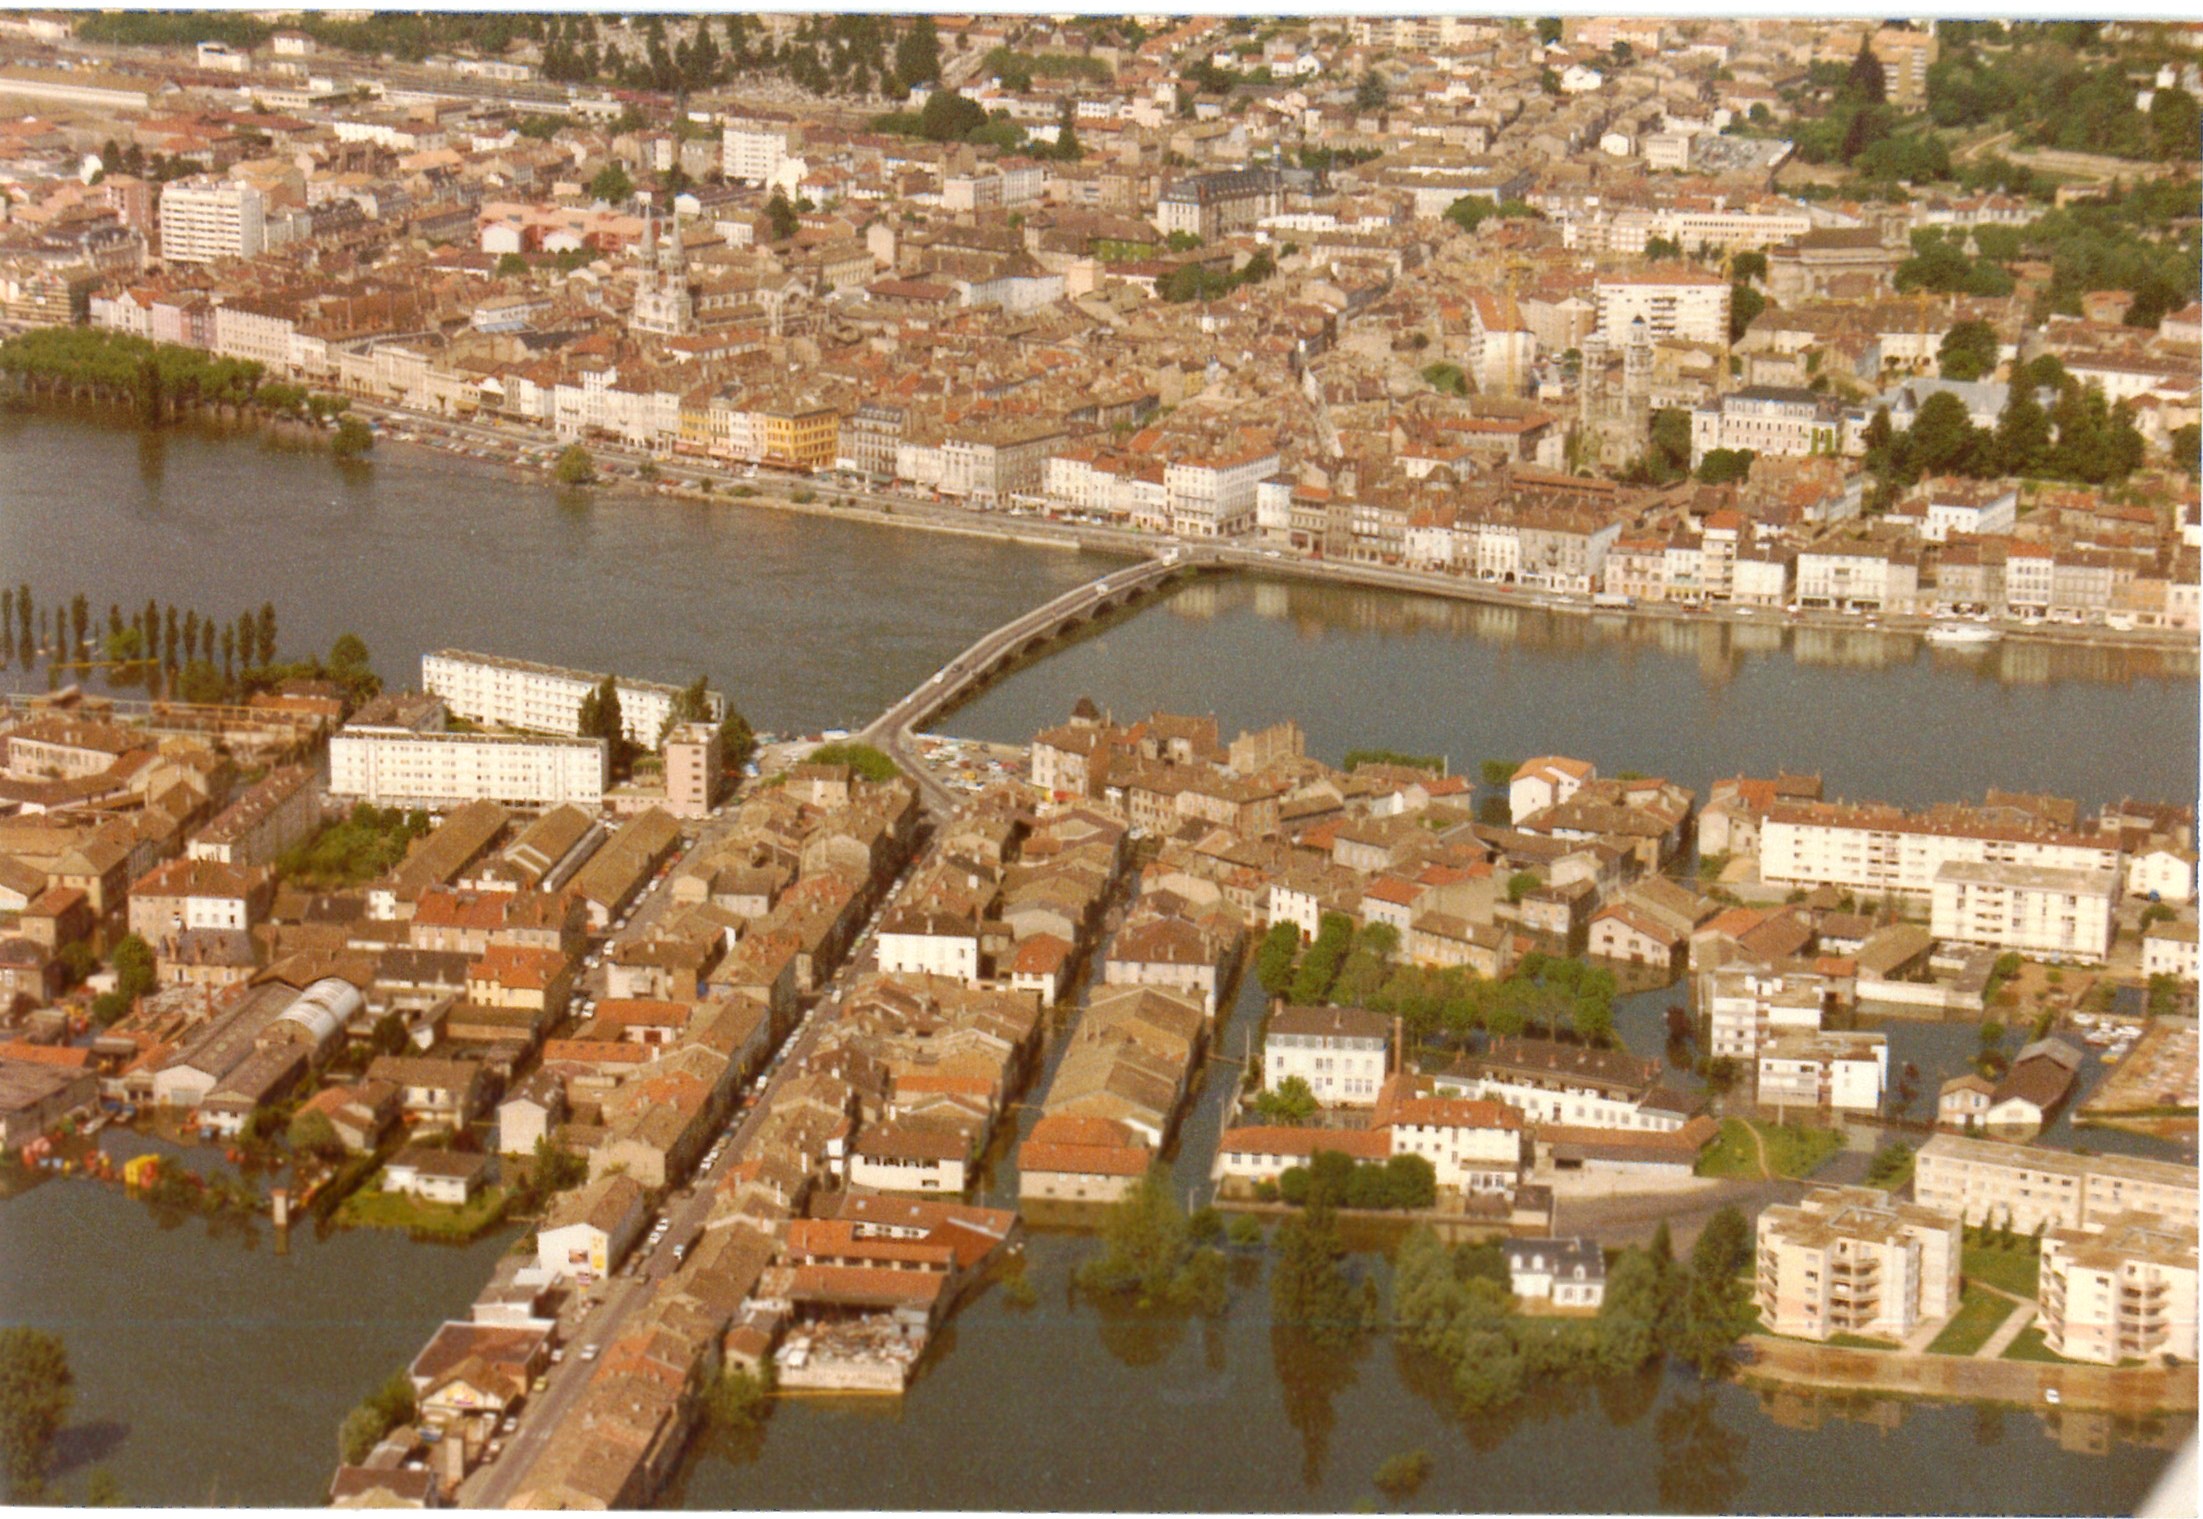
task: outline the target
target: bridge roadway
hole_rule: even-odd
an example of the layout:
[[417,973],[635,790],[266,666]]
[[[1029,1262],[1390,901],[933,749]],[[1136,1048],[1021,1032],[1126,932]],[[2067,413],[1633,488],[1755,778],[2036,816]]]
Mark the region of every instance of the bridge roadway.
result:
[[953,813],[959,801],[925,766],[910,742],[912,733],[934,716],[952,706],[991,677],[1003,664],[1060,636],[1064,632],[1155,587],[1179,569],[1211,561],[1200,552],[1174,551],[1112,572],[1076,588],[986,634],[858,733],[857,740],[883,749],[912,776],[928,809],[937,814]]

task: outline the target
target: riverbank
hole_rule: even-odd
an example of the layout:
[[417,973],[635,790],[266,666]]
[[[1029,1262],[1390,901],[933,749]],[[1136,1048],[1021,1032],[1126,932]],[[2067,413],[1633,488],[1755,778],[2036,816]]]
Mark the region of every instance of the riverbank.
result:
[[[646,452],[600,441],[588,445],[592,452],[625,462],[634,472],[649,464],[660,476],[648,482],[631,473],[610,486],[711,504],[726,500],[774,511],[875,523],[1021,545],[1141,556],[1183,546],[1178,539],[1121,529],[956,507],[855,487],[809,486],[706,464],[694,458],[662,461]],[[1637,603],[1624,607],[1596,605],[1592,597],[1373,564],[1330,561],[1232,543],[1200,543],[1198,549],[1224,567],[1506,607],[1531,608],[1570,616],[1622,621],[1732,624],[1921,636],[1937,624],[1934,617],[1896,614],[1875,616],[1720,605]],[[558,449],[533,432],[505,422],[464,422],[369,402],[354,402],[354,410],[412,434],[403,441],[479,458],[485,455],[464,440],[484,441],[515,456],[501,461],[525,479],[548,473]],[[2011,641],[2150,650],[2203,648],[2203,632],[2056,624],[2008,619],[1983,626]],[[521,455],[540,456],[540,467],[520,462]],[[820,499],[800,502],[793,497],[808,492]]]
[[1913,1398],[2003,1403],[2032,1408],[2055,1407],[2130,1416],[2195,1413],[2198,1406],[2197,1370],[2193,1365],[2109,1367],[1884,1350],[1864,1350],[1761,1335],[1744,1340],[1752,1355],[1742,1374],[1746,1383],[1890,1394]]

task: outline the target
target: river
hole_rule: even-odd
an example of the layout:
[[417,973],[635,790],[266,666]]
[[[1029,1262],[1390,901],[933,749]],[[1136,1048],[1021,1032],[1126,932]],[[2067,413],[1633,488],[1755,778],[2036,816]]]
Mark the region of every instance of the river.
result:
[[[691,1506],[1343,1509],[1368,1496],[1380,1460],[1419,1445],[1436,1459],[1419,1504],[1459,1509],[1624,1509],[2096,1511],[2130,1508],[2165,1462],[2164,1432],[1953,1407],[1762,1399],[1734,1385],[1700,1394],[1687,1376],[1534,1398],[1505,1420],[1461,1423],[1423,1366],[1379,1342],[1356,1358],[1309,1353],[1269,1330],[1260,1262],[1247,1260],[1222,1324],[1110,1322],[1066,1293],[1085,1240],[1042,1231],[1030,1246],[1040,1305],[1021,1312],[990,1292],[961,1315],[900,1404],[787,1400],[758,1437],[704,1442],[673,1496]],[[358,632],[393,685],[417,682],[420,653],[453,644],[668,681],[708,673],[763,730],[860,726],[982,632],[1119,562],[1108,558],[652,496],[561,492],[486,465],[391,447],[363,467],[198,427],[145,435],[109,420],[0,411],[0,585],[28,581],[47,606],[84,591],[96,610],[158,598],[226,618],[272,600],[291,655]],[[1217,714],[1225,730],[1296,716],[1323,757],[1363,744],[1479,760],[1560,751],[1705,787],[1714,776],[1784,767],[1821,771],[1830,793],[1916,803],[1978,795],[1989,784],[2104,798],[2193,796],[2198,704],[2194,655],[2009,643],[1977,655],[1931,652],[1913,638],[1586,618],[1260,579],[1194,583],[1012,675],[940,725],[962,735],[1022,743],[1086,693],[1128,716],[1156,707]],[[63,1488],[103,1463],[142,1504],[318,1502],[341,1415],[481,1286],[500,1241],[452,1251],[367,1232],[291,1240],[160,1222],[112,1188],[64,1180],[0,1203],[0,1317],[62,1331],[79,1379]],[[1641,1046],[1665,994],[1648,994],[1626,1021]],[[1211,1128],[1221,1108],[1206,1096],[1191,1124]],[[0,686],[44,687],[18,666]]]
[[[390,1230],[346,1230],[318,1239],[310,1222],[280,1238],[265,1217],[216,1219],[161,1213],[112,1184],[71,1177],[39,1183],[0,1204],[0,1323],[26,1323],[62,1336],[75,1380],[75,1407],[57,1444],[52,1501],[81,1501],[86,1472],[104,1466],[130,1505],[317,1505],[335,1464],[337,1427],[351,1407],[411,1360],[442,1320],[463,1316],[518,1228],[505,1228],[468,1247],[426,1246]],[[101,1138],[119,1156],[146,1147],[128,1135]]]

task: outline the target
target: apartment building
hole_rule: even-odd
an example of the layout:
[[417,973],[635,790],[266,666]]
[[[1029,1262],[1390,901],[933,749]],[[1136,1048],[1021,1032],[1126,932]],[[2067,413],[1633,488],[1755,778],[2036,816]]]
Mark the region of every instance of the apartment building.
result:
[[722,173],[727,180],[762,185],[772,182],[780,173],[789,158],[791,124],[786,119],[767,116],[729,116],[724,123],[722,135]]
[[1959,1306],[1961,1229],[1958,1218],[1928,1206],[1895,1202],[1888,1193],[1863,1186],[1816,1187],[1796,1204],[1768,1207],[1758,1218],[1755,1296],[1764,1324],[1777,1334],[1822,1341],[1847,1333],[1902,1342],[1917,1326],[1948,1317]]
[[1655,266],[1641,270],[1602,276],[1594,284],[1596,327],[1615,346],[1627,342],[1633,322],[1642,319],[1649,340],[1678,339],[1724,346],[1728,343],[1732,286],[1718,274],[1681,266]]
[[1928,1140],[1916,1156],[1914,1190],[1918,1203],[1957,1216],[1966,1223],[2006,1223],[2023,1234],[2041,1225],[2053,1228],[2090,1228],[2128,1211],[2155,1213],[2171,1227],[2196,1228],[2198,1171],[2194,1166],[2115,1155],[2090,1156],[1946,1134]]
[[1493,1037],[1482,1054],[1435,1078],[1441,1092],[1493,1100],[1518,1109],[1532,1123],[1669,1133],[1682,1129],[1698,1105],[1660,1085],[1660,1062],[1636,1059],[1625,1051],[1586,1048],[1543,1039]]
[[2057,1228],[2044,1234],[2037,1297],[2045,1343],[2050,1351],[2073,1360],[2110,1365],[2161,1355],[2188,1362],[2197,1360],[2197,1230],[2193,1224],[2175,1228],[2151,1213],[2126,1213],[2107,1219],[2100,1229]]
[[1276,171],[1264,168],[1247,168],[1181,177],[1170,184],[1158,198],[1155,222],[1166,237],[1173,232],[1188,232],[1207,243],[1280,213],[1283,208],[1283,180]]
[[1701,977],[1701,994],[1708,1013],[1711,1056],[1756,1063],[1765,1043],[1788,1034],[1819,1031],[1834,998],[1834,988],[1828,977],[1805,971],[1768,972],[1748,967],[1723,967]]
[[942,493],[984,501],[1005,501],[1014,496],[1040,494],[1048,459],[1065,445],[1069,438],[1061,426],[1039,420],[978,424],[943,438],[940,450],[941,467],[939,485]]
[[1757,1060],[1757,1099],[1762,1106],[1807,1108],[1867,1112],[1878,1110],[1886,1082],[1888,1063],[1887,1036],[1877,1033],[1798,1030],[1775,1035],[1760,1051]]
[[609,775],[609,752],[605,740],[457,732],[425,732],[400,725],[379,726],[354,723],[332,737],[330,794],[382,806],[416,806],[436,810],[464,801],[489,800],[515,806],[546,807],[570,803],[593,809],[601,804]]
[[2117,870],[2076,870],[2012,864],[1950,860],[1937,869],[1931,894],[1931,931],[1938,940],[2008,950],[2052,960],[2100,963],[2108,958],[2115,930],[2121,876]]
[[1835,803],[1779,802],[1770,807],[1761,835],[1761,876],[1770,885],[1811,887],[1826,884],[1861,893],[1892,893],[1917,900],[1932,898],[1938,872],[1949,862],[1988,863],[2085,872],[2115,871],[2122,859],[2117,839],[2047,827],[2033,828],[1998,822],[1955,808],[1914,815],[1893,807]]
[[664,747],[664,770],[667,811],[676,818],[696,819],[709,816],[717,799],[717,788],[722,769],[722,753],[718,727],[707,723],[680,723],[668,732]]
[[1837,453],[1843,416],[1835,403],[1807,388],[1752,384],[1692,410],[1692,461],[1695,467],[1713,449],[1749,450],[1758,455],[1796,457]]
[[190,839],[186,852],[189,858],[247,867],[271,864],[284,851],[314,834],[321,822],[321,810],[312,772],[303,766],[286,766],[273,772],[249,788]]
[[1265,1036],[1263,1059],[1264,1090],[1275,1092],[1287,1078],[1300,1077],[1324,1105],[1375,1105],[1387,1075],[1391,1027],[1385,1016],[1360,1008],[1291,1005],[1279,1008],[1270,1019]]
[[[471,721],[536,732],[578,735],[582,701],[602,684],[604,675],[483,653],[446,649],[422,656],[422,689],[442,698],[452,712]],[[625,679],[616,681],[624,733],[629,740],[653,749],[672,714],[681,689],[669,684]],[[725,718],[725,697],[713,691],[705,696],[710,721],[715,724]]]
[[1257,486],[1280,469],[1280,456],[1273,450],[1249,450],[1232,454],[1170,461],[1164,468],[1165,501],[1172,532],[1183,537],[1244,537],[1253,533]]
[[262,192],[254,186],[207,175],[174,181],[163,187],[159,203],[162,259],[171,263],[205,263],[227,258],[257,258],[266,248],[266,203]]
[[1887,100],[1902,110],[1917,110],[1927,103],[1928,72],[1939,57],[1939,41],[1933,30],[1913,31],[1885,27],[1877,30],[1869,41],[1870,51],[1883,66]]

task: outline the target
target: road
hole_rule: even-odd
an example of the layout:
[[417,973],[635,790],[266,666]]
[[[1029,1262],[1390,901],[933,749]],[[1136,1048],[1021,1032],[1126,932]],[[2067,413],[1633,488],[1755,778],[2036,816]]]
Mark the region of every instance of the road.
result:
[[[457,1490],[459,1507],[497,1508],[506,1506],[525,1485],[528,1472],[585,1389],[596,1358],[583,1359],[584,1351],[601,1350],[618,1339],[628,1321],[681,1265],[680,1258],[705,1227],[720,1183],[751,1149],[777,1087],[809,1058],[856,970],[869,963],[874,929],[868,924],[829,983],[801,1010],[799,1026],[780,1049],[712,1144],[718,1161],[700,1170],[659,1209],[669,1227],[655,1248],[637,1244],[625,1269],[596,1288],[603,1298],[562,1330],[565,1358],[551,1370],[546,1390],[528,1399],[518,1428],[497,1460],[478,1467]],[[632,911],[624,938],[640,934],[670,898],[671,869]],[[915,849],[901,872],[889,884],[875,925],[916,869],[923,851]],[[718,820],[720,831],[731,826],[732,807]],[[589,973],[601,988],[601,968]]]
[[930,810],[943,815],[955,811],[957,800],[925,767],[908,742],[913,728],[953,703],[984,678],[997,663],[1033,637],[1050,632],[1069,619],[1079,618],[1105,600],[1160,582],[1176,569],[1175,561],[1151,560],[1112,572],[1064,594],[986,634],[858,733],[858,740],[883,747],[913,777]]

